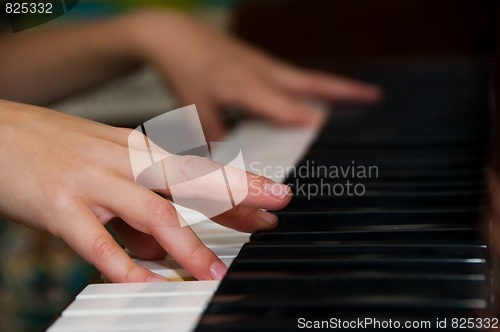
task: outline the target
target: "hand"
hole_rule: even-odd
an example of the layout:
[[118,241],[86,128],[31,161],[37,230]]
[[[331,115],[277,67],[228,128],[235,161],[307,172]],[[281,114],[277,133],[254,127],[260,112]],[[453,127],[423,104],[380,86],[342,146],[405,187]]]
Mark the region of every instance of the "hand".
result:
[[323,121],[324,114],[306,103],[306,98],[324,98],[336,101],[348,100],[370,102],[378,100],[381,96],[381,90],[375,86],[331,75],[299,69],[276,60],[255,49],[186,16],[174,13],[157,11],[136,13],[135,39],[143,58],[155,65],[183,104],[195,104],[203,111],[200,115],[207,137],[212,140],[220,139],[225,132],[218,111],[221,105],[240,106],[247,110],[253,115],[265,117],[281,124],[297,125],[318,124]]
[[370,102],[381,98],[381,92],[377,87],[327,74],[299,69],[276,60],[255,49],[186,16],[172,12],[147,10],[89,24],[80,24],[52,30],[48,33],[29,32],[0,39],[0,98],[27,103],[46,104],[75,92],[92,86],[126,71],[141,63],[151,64],[157,68],[167,84],[171,87],[181,104],[196,104],[201,111],[200,115],[208,140],[219,140],[224,134],[224,129],[218,113],[222,106],[234,106],[243,108],[253,115],[268,118],[277,123],[296,125],[319,124],[324,121],[324,113],[306,103],[310,98],[323,98],[334,101],[350,100]]
[[[0,214],[7,218],[50,233],[63,239],[82,257],[97,267],[112,282],[133,282],[160,281],[164,279],[137,265],[115,241],[104,226],[109,221],[133,254],[143,259],[159,259],[167,252],[198,279],[220,279],[227,269],[213,252],[204,246],[189,227],[183,227],[175,210],[169,202],[157,194],[134,183],[130,162],[128,146],[129,129],[116,128],[41,108],[22,104],[0,101],[0,154]],[[277,216],[259,209],[280,209],[289,202],[289,188],[258,176],[232,168],[233,175],[252,184],[248,186],[249,193],[239,206],[214,218],[222,224],[245,232],[275,227]],[[180,178],[195,175],[200,166],[210,162],[204,158],[175,156],[175,162],[170,165]],[[195,188],[194,193],[198,197],[209,199],[220,184],[212,183],[209,188]]]

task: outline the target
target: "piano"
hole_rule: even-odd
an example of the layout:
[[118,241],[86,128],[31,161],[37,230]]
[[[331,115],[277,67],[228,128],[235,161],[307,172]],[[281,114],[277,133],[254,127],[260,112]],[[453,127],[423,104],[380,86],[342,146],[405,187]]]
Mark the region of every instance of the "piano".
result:
[[[359,76],[383,86],[386,98],[377,105],[338,105],[324,128],[319,133],[310,129],[278,128],[256,122],[243,122],[228,139],[241,145],[246,163],[254,163],[251,169],[292,185],[295,195],[289,206],[279,212],[279,228],[250,235],[230,230],[209,222],[203,222],[192,226],[203,241],[230,267],[223,281],[196,281],[169,257],[161,261],[139,263],[170,279],[171,283],[95,284],[86,287],[47,331],[286,331],[315,327],[365,329],[387,328],[492,330],[499,327],[496,294],[496,254],[492,245],[495,234],[490,231],[495,225],[489,207],[486,167],[490,165],[492,102],[492,63],[488,59],[480,61],[417,63],[375,67]],[[294,164],[285,175],[280,168]]]

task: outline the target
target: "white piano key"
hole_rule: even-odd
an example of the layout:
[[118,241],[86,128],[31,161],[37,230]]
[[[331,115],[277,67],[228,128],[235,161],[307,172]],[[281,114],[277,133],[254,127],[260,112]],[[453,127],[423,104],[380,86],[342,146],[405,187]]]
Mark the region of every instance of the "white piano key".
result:
[[165,259],[161,260],[151,261],[134,260],[141,266],[168,279],[172,281],[183,280],[190,280],[193,278],[191,274],[180,266],[179,264],[172,259]]
[[249,236],[249,234],[245,233],[240,233],[242,234],[234,235],[235,234],[227,235],[223,235],[219,236],[214,234],[215,235],[210,235],[200,236],[200,238],[207,246],[212,245],[237,245],[239,244],[240,246],[246,242],[248,242]]
[[124,331],[191,331],[197,322],[202,311],[198,313],[164,313],[158,314],[126,315],[86,316],[70,317],[64,316],[58,319],[54,325],[47,332],[82,332],[97,331],[101,332]]
[[204,295],[211,295],[216,289],[220,281],[198,281],[196,282],[176,282],[154,283],[132,283],[110,284],[92,284],[87,286],[75,299],[91,299],[108,298],[125,297],[129,298],[136,297],[154,297],[163,296]]
[[[171,264],[168,263],[174,259],[170,258],[158,261],[135,261],[140,265],[157,274],[162,276],[166,278],[171,282],[184,281],[192,281],[196,280],[189,272],[183,269],[171,269],[169,268]],[[229,266],[235,258],[237,254],[220,257],[221,261],[227,266]]]
[[234,130],[227,139],[227,141],[233,143],[241,148],[243,157],[245,161],[245,166],[248,171],[264,175],[278,182],[283,182],[288,175],[277,172],[271,172],[271,174],[264,174],[264,168],[277,170],[280,168],[294,167],[300,160],[318,135],[318,128],[277,127],[265,122],[259,121],[247,121]]
[[228,233],[241,233],[241,232],[228,228],[217,223],[211,220],[207,220],[191,225],[191,228],[199,235],[207,234],[212,233],[221,233],[219,234]]
[[214,245],[209,247],[220,259],[226,258],[232,258],[236,257],[240,250],[242,245],[231,245],[225,246]]
[[173,293],[166,296],[140,297],[125,298],[119,297],[92,299],[78,299],[69,305],[61,316],[95,316],[112,315],[143,314],[178,313],[200,312],[200,308],[204,307],[211,297],[211,295],[192,295],[184,294],[177,296]]

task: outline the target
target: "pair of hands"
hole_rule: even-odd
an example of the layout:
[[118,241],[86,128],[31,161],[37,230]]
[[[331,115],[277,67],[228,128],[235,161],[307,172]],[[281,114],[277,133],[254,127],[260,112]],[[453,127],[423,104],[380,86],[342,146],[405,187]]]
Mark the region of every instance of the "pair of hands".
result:
[[[104,226],[109,223],[133,255],[143,259],[160,259],[167,252],[198,279],[220,279],[227,269],[213,252],[204,246],[189,227],[181,227],[176,211],[168,201],[135,183],[131,168],[127,143],[130,130],[112,127],[34,106],[0,100],[0,154],[0,212],[3,216],[60,237],[85,259],[96,266],[112,282],[165,281],[160,277],[137,265],[114,240]],[[107,37],[128,40],[120,50],[129,59],[133,55],[134,61],[148,62],[156,66],[182,103],[196,103],[207,137],[212,140],[221,138],[225,132],[217,110],[222,105],[239,105],[252,114],[265,117],[282,124],[304,125],[319,124],[324,116],[303,101],[307,97],[319,97],[334,100],[345,99],[371,102],[379,98],[380,91],[372,86],[319,73],[301,70],[281,63],[204,25],[179,14],[147,11],[130,15],[107,24],[112,32],[124,29],[124,35]],[[223,225],[247,232],[276,227],[277,217],[260,209],[281,209],[290,201],[289,188],[258,176],[234,169],[235,175],[252,184],[248,186],[249,193],[240,205],[213,219]],[[174,166],[187,177],[208,159],[180,156]],[[195,193],[210,201],[211,187]],[[87,38],[100,38],[92,33]],[[115,56],[120,52],[109,52]]]

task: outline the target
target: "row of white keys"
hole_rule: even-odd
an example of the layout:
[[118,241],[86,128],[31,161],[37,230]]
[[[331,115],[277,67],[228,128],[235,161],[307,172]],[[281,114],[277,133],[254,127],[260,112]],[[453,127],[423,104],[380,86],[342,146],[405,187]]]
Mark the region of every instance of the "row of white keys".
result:
[[[219,281],[187,281],[195,279],[176,262],[171,257],[158,261],[137,261],[143,266],[175,282],[166,283],[102,284],[90,285],[79,294],[75,300],[49,330],[49,332],[112,331],[164,331],[185,332],[193,330],[203,310],[217,288]],[[205,244],[218,255],[225,264],[229,265],[236,256],[244,242],[248,242],[249,234],[235,231],[224,227],[210,221],[205,221],[191,226]]]
[[218,285],[218,281],[197,281],[195,282],[144,283],[118,284],[95,284],[87,286],[63,312],[61,317],[50,327],[49,332],[125,331],[172,331],[176,332],[193,330],[200,314],[200,308],[204,308]]

